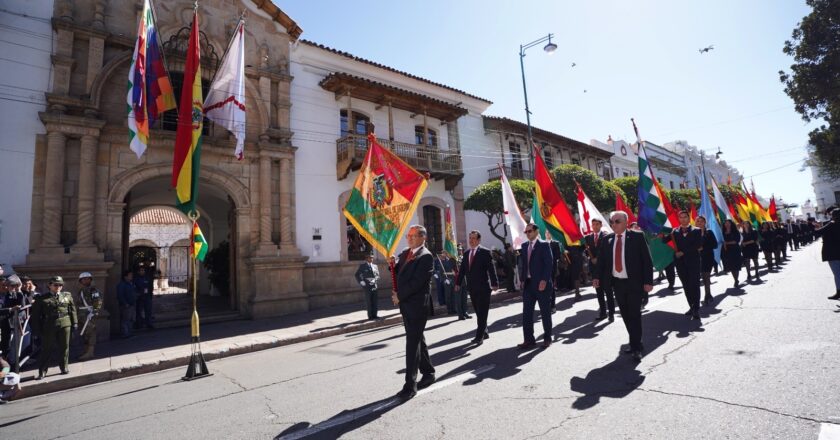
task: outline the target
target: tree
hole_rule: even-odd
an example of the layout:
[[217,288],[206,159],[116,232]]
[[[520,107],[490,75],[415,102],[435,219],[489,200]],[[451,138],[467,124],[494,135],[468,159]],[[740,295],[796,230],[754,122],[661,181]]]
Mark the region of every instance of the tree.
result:
[[805,16],[793,31],[791,40],[786,41],[783,50],[785,54],[793,57],[794,63],[790,68],[791,72],[779,71],[780,79],[785,86],[785,91],[794,102],[796,110],[806,122],[821,120],[826,123],[809,133],[812,155],[811,164],[817,166],[823,174],[832,179],[840,179],[840,92],[840,44],[840,5],[837,0],[805,0],[812,9],[810,15]]
[[593,172],[578,165],[565,164],[555,167],[551,172],[556,185],[563,196],[571,212],[575,212],[577,204],[575,180],[579,183],[587,195],[602,213],[607,213],[615,209],[615,191],[623,196],[625,195],[623,189],[608,181],[606,181]]
[[615,179],[610,182],[623,190],[624,198],[625,202],[633,212],[637,212],[638,190],[638,176],[628,176]]
[[[478,186],[467,198],[464,204],[464,209],[481,212],[487,216],[490,232],[500,241],[505,242],[508,235],[507,228],[504,227],[503,200],[500,180],[495,180]],[[530,180],[521,180],[515,179],[509,181],[518,205],[524,216],[530,210],[534,194],[534,182]],[[503,235],[500,235],[497,229],[501,224]]]
[[670,202],[676,210],[684,209],[688,210],[693,202],[694,206],[699,209],[700,203],[700,195],[697,189],[675,189],[666,191],[666,195],[669,199]]

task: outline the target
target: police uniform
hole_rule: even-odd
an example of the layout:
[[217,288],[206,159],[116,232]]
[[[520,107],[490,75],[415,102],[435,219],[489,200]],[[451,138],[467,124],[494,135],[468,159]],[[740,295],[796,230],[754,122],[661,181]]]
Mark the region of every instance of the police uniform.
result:
[[[84,311],[83,319],[81,324],[83,333],[81,335],[84,342],[84,351],[78,360],[87,360],[93,357],[97,338],[96,325],[96,319],[102,307],[102,296],[96,287],[91,284],[88,288],[83,286],[79,292],[78,298],[80,302],[78,309]],[[93,278],[91,274],[87,272],[84,272],[79,275],[80,282],[83,278]]]
[[378,319],[378,283],[380,276],[377,265],[375,263],[364,261],[358,268],[355,274],[355,278],[363,288],[363,293],[366,306],[368,319]]
[[[54,293],[50,290],[38,296],[33,306],[32,319],[34,331],[41,337],[42,347],[38,361],[39,371],[38,379],[46,375],[54,345],[57,344],[62,356],[60,367],[63,375],[68,373],[69,353],[69,344],[71,332],[77,325],[76,309],[70,292],[61,291]],[[64,284],[62,277],[57,276],[50,279],[50,284]]]

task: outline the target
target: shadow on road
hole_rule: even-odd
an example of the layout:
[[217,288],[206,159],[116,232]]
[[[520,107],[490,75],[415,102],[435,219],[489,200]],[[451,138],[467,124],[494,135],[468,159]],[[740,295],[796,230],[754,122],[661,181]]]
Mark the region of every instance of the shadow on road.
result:
[[334,439],[374,421],[405,402],[396,397],[389,397],[384,399],[352,409],[345,410],[318,424],[312,425],[308,422],[299,422],[286,429],[273,438],[276,440],[311,439]]

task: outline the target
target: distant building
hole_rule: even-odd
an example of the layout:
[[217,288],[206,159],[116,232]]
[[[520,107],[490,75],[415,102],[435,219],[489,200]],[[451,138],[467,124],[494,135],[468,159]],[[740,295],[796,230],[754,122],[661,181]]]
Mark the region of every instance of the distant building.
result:
[[[811,184],[814,190],[816,205],[814,208],[816,214],[824,213],[825,209],[831,206],[840,206],[840,180],[832,179],[828,178],[817,166],[811,165],[812,180]],[[817,219],[823,219],[822,215],[816,215]]]
[[719,160],[718,154],[713,153],[708,154],[703,150],[695,146],[689,145],[687,141],[681,140],[676,141],[665,143],[663,147],[683,157],[686,173],[685,181],[681,182],[683,187],[688,188],[698,188],[700,183],[700,174],[701,166],[705,167],[707,177],[711,176],[720,184],[725,184],[730,181],[736,183],[740,182],[744,177],[738,169],[730,165],[724,160]]

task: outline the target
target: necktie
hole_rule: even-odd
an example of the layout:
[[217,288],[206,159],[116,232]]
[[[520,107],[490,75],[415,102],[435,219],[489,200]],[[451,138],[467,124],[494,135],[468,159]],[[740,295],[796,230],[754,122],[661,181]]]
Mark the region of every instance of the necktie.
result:
[[594,242],[596,249],[598,245],[598,241],[600,234],[600,233],[596,233],[594,236]]
[[535,244],[534,242],[530,242],[529,244],[527,258],[528,272],[529,277],[530,275],[530,260],[533,249]]
[[615,271],[619,273],[623,271],[622,256],[623,249],[622,244],[622,235],[620,234],[616,236],[615,254],[614,257]]
[[473,248],[470,252],[470,253],[468,264],[470,270],[475,254],[476,250],[474,249]]
[[406,259],[406,263],[407,263],[413,260],[414,256],[414,252],[411,250],[409,250],[408,255]]

